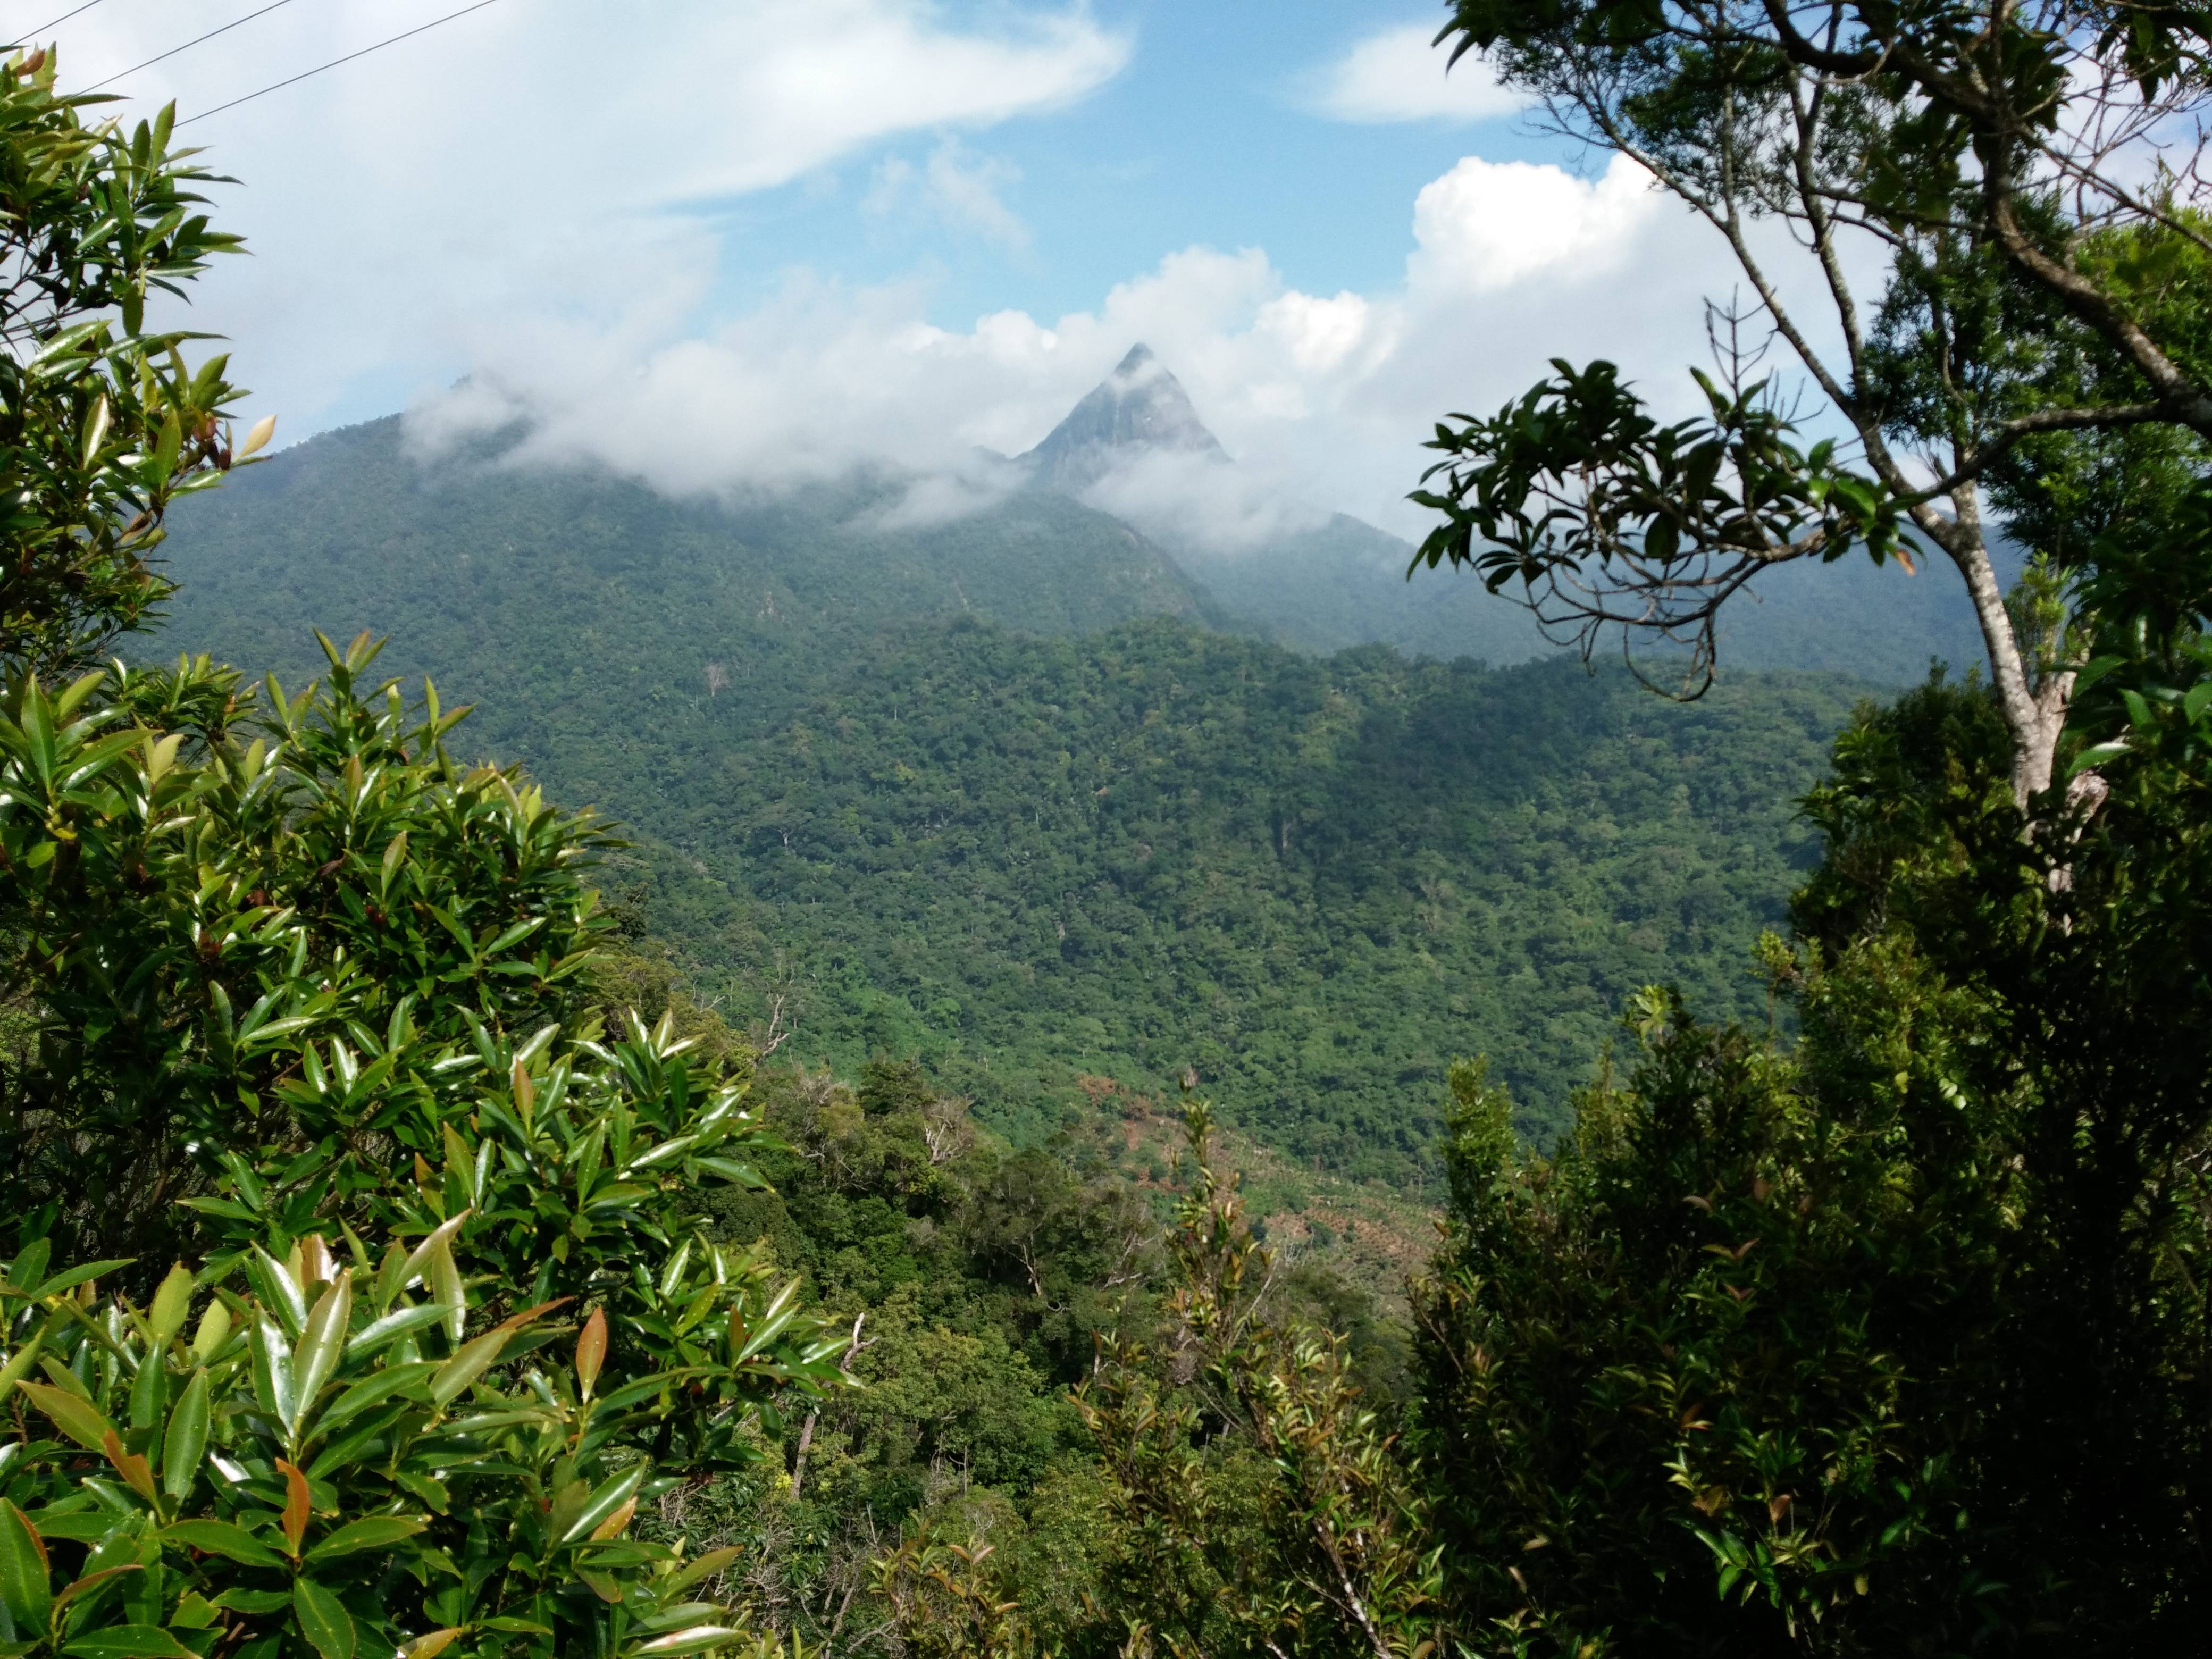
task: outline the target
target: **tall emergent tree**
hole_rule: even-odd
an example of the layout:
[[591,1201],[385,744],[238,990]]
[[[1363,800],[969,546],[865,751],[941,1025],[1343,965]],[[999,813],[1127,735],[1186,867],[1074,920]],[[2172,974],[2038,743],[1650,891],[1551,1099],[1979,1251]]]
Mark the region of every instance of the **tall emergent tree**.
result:
[[[1420,498],[1446,515],[1421,556],[1474,564],[1495,589],[1516,580],[1545,622],[1584,647],[1611,627],[1692,649],[1693,686],[1711,673],[1719,610],[1763,570],[1788,560],[1906,556],[1910,532],[1942,550],[1966,582],[2013,750],[2012,786],[2021,805],[2051,785],[2078,669],[2103,645],[2064,628],[2063,605],[2008,605],[1991,562],[1988,504],[2042,556],[2045,597],[2089,588],[2114,557],[2142,557],[2143,529],[2198,483],[2212,423],[2212,360],[2202,301],[2212,228],[2196,208],[2212,13],[2183,0],[1457,0],[1444,33],[1454,57],[1480,52],[1563,132],[1634,160],[1727,241],[1753,302],[1736,318],[1784,341],[1850,439],[1800,447],[1777,399],[1729,353],[1705,417],[1662,427],[1608,365],[1568,366],[1488,421],[1455,416],[1434,442],[1445,454]],[[1808,261],[1826,315],[1800,314],[1785,299],[1792,249]],[[1878,294],[1854,285],[1870,264],[1887,271]]]
[[[2195,1642],[2212,1577],[2206,1263],[2212,1249],[2212,641],[2211,224],[2197,204],[2212,14],[2199,5],[2054,0],[1459,0],[1444,36],[1537,94],[1559,128],[1634,160],[1727,240],[1753,300],[1716,331],[1724,346],[1763,326],[1793,353],[1848,439],[1800,447],[1784,404],[1727,350],[1704,418],[1662,427],[1607,364],[1568,366],[1494,417],[1439,428],[1427,560],[1471,562],[1586,648],[1607,628],[1691,647],[1693,689],[1711,673],[1721,607],[1775,563],[1933,544],[1964,576],[1986,644],[1985,684],[1931,684],[1844,735],[1834,780],[1808,803],[1828,848],[1766,960],[1797,1038],[1704,1027],[1668,992],[1638,1006],[1639,1063],[1583,1100],[1575,1134],[1546,1158],[1510,1153],[1498,1100],[1470,1073],[1458,1081],[1453,1227],[1426,1297],[1423,1422],[1453,1603],[1497,1652],[2132,1653]],[[1827,314],[1795,313],[1771,255],[1806,256]],[[1993,524],[2033,550],[2027,576],[2007,596],[1990,558]]]

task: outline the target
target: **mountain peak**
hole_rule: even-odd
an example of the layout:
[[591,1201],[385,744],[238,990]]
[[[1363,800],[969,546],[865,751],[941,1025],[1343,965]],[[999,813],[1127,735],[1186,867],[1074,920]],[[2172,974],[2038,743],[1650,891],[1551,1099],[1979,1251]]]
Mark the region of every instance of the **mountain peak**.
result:
[[1083,398],[1045,439],[1020,459],[1031,466],[1039,483],[1071,494],[1080,493],[1120,464],[1147,451],[1167,451],[1228,459],[1220,445],[1203,423],[1182,385],[1141,341],[1133,345],[1106,379]]

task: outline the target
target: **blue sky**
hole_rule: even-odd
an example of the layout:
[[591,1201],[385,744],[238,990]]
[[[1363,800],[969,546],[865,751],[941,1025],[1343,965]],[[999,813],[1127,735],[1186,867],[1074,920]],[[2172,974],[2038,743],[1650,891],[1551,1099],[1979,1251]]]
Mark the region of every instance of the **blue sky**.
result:
[[966,149],[1012,171],[1000,193],[1029,232],[1019,248],[925,211],[869,211],[870,183],[886,156],[921,167],[940,141],[924,133],[885,145],[881,152],[727,206],[732,294],[767,291],[793,261],[872,283],[927,272],[932,319],[951,327],[1007,306],[1048,316],[1082,308],[1133,270],[1188,245],[1265,247],[1289,280],[1315,293],[1381,289],[1403,276],[1408,205],[1418,191],[1474,148],[1491,158],[1565,159],[1571,153],[1509,118],[1475,123],[1434,118],[1349,124],[1315,112],[1316,84],[1360,40],[1391,26],[1436,27],[1439,8],[1214,0],[1206,4],[1149,3],[1097,8],[1101,25],[1133,41],[1127,69],[1073,106],[1015,120],[964,142]]
[[[1429,423],[1446,409],[1492,407],[1543,374],[1551,356],[1614,357],[1678,403],[1701,347],[1700,297],[1729,284],[1720,250],[1628,163],[1577,155],[1534,132],[1478,61],[1446,77],[1426,43],[1442,9],[1286,0],[503,0],[431,33],[187,129],[241,185],[220,193],[222,219],[254,247],[201,284],[191,319],[233,339],[238,370],[288,438],[405,408],[426,447],[477,423],[525,419],[545,459],[610,465],[676,493],[793,488],[863,463],[909,470],[936,512],[988,496],[971,458],[1031,443],[1139,337],[1158,349],[1243,466],[1240,499],[1206,507],[1225,535],[1254,535],[1281,511],[1343,508],[1402,529]],[[289,0],[269,15],[123,82],[137,110],[173,96],[186,116],[452,9],[456,0]],[[61,30],[66,79],[95,80],[254,9],[259,0],[103,0]]]

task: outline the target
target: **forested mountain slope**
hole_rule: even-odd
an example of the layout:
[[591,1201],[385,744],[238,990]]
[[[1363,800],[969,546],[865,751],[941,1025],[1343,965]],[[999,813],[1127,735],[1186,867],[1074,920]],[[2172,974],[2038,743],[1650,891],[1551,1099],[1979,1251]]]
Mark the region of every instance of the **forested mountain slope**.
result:
[[1802,675],[1742,679],[1686,708],[1655,699],[1621,675],[1551,662],[1508,671],[1407,661],[1378,647],[1322,659],[1156,620],[1085,640],[1027,637],[973,623],[894,629],[793,720],[745,735],[702,708],[652,745],[530,757],[563,788],[586,775],[691,864],[663,862],[653,921],[701,957],[710,986],[726,975],[763,994],[762,965],[780,963],[806,1048],[852,1060],[876,1050],[917,1054],[1001,1119],[1062,1092],[1078,1069],[1161,1087],[1188,1063],[1234,1116],[1279,1146],[1337,1170],[1407,1179],[1432,1156],[1444,1067],[1454,1055],[1486,1051],[1519,1094],[1528,1130],[1555,1127],[1630,991],[1673,978],[1713,1013],[1759,1014],[1747,951],[1811,850],[1793,814],[1850,701],[1840,682]]
[[[1226,552],[1173,544],[1172,555],[1220,610],[1225,626],[1318,653],[1377,641],[1417,655],[1480,657],[1496,665],[1557,653],[1527,610],[1486,592],[1474,572],[1447,568],[1406,575],[1413,545],[1353,517],[1338,514],[1311,528],[1286,532],[1258,549]],[[1893,563],[1879,568],[1859,553],[1833,565],[1806,562],[1767,572],[1723,615],[1719,650],[1723,672],[1796,668],[1837,671],[1884,686],[1901,686],[1923,679],[1932,660],[1963,665],[1980,660],[1983,648],[1962,580],[1947,562],[1923,561],[1914,574]],[[2008,555],[2002,573],[2009,582],[2019,562]],[[1604,653],[1618,659],[1618,641],[1607,641]]]
[[163,553],[181,590],[171,609],[173,637],[215,642],[236,662],[313,672],[322,662],[308,629],[346,638],[364,627],[393,636],[387,668],[457,677],[456,694],[494,699],[504,712],[559,726],[605,696],[605,676],[644,675],[669,695],[696,689],[753,710],[789,706],[837,659],[823,638],[897,618],[975,614],[1033,632],[1089,631],[1149,613],[1199,617],[1205,601],[1173,562],[1121,522],[1058,495],[1023,492],[990,511],[934,526],[877,528],[902,495],[894,486],[859,482],[745,504],[673,501],[640,484],[591,471],[504,465],[495,445],[427,460],[410,453],[398,416],[319,436],[188,502]]
[[799,1027],[787,1055],[854,1065],[873,1052],[920,1056],[994,1121],[1028,1139],[1055,1127],[1085,1073],[1158,1093],[1192,1064],[1233,1116],[1295,1157],[1401,1180],[1428,1168],[1444,1066],[1455,1054],[1491,1052],[1535,1131],[1556,1125],[1629,990],[1676,977],[1713,1011],[1756,1012],[1746,947],[1778,908],[1802,850],[1791,815],[1852,695],[1842,681],[1742,677],[1687,708],[1560,660],[1493,672],[1474,663],[1409,663],[1382,647],[1321,658],[1192,625],[1198,602],[1170,562],[1113,520],[1044,492],[941,531],[878,537],[850,529],[851,495],[741,512],[679,505],[611,481],[453,465],[420,474],[388,422],[315,441],[189,506],[170,544],[177,641],[294,678],[319,665],[308,629],[392,634],[380,671],[434,674],[447,701],[478,703],[462,749],[525,762],[560,800],[598,805],[641,843],[607,878],[640,925],[672,939],[702,989],[738,1020],[764,1018],[775,997]]
[[[1305,650],[1328,652],[1364,643],[1387,643],[1411,654],[1515,663],[1560,650],[1525,608],[1487,591],[1472,571],[1448,568],[1407,575],[1413,544],[1353,517],[1276,500],[1256,477],[1247,477],[1211,432],[1178,379],[1141,343],[1021,460],[1036,487],[1131,514],[1218,604],[1224,625]],[[1946,561],[1931,556],[1921,574],[1894,561],[1881,568],[1856,555],[1837,564],[1799,563],[1767,570],[1730,606],[1721,622],[1720,653],[1724,669],[1829,668],[1884,684],[1905,685],[1923,678],[1932,658],[1960,664],[1980,660],[1983,647],[1964,583]],[[1256,538],[1202,530],[1214,496],[1247,511],[1263,505],[1281,509],[1284,526]],[[2009,581],[2018,560],[2008,556],[2004,577]]]

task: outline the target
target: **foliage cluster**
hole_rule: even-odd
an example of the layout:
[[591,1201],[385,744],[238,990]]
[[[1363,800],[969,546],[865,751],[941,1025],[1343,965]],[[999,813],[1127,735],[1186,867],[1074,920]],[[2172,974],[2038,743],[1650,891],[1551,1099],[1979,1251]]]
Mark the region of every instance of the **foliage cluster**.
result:
[[[1100,1152],[1068,1136],[1048,1146],[1013,1147],[973,1121],[964,1101],[931,1088],[913,1062],[873,1061],[850,1087],[818,1071],[765,1069],[750,1097],[778,1142],[757,1158],[771,1189],[720,1188],[703,1200],[697,1224],[708,1237],[758,1242],[765,1256],[799,1275],[804,1299],[844,1347],[840,1358],[860,1389],[833,1393],[785,1420],[763,1461],[690,1487],[671,1513],[694,1538],[744,1549],[732,1593],[756,1622],[839,1650],[937,1639],[918,1627],[945,1612],[937,1573],[981,1594],[956,1552],[988,1552],[990,1606],[1018,1602],[1023,1628],[1073,1652],[1118,1645],[1111,1606],[1139,1577],[1115,1552],[1118,1534],[1092,1435],[1068,1391],[1097,1372],[1098,1332],[1149,1332],[1170,1319],[1178,1264],[1161,1249],[1160,1194],[1133,1189]],[[1352,1330],[1339,1356],[1339,1380],[1386,1417],[1403,1405],[1404,1346],[1365,1291],[1316,1258],[1255,1274],[1249,1291],[1273,1322]]]
[[211,228],[199,192],[210,176],[173,145],[169,113],[126,132],[116,122],[87,124],[83,113],[107,99],[59,94],[54,50],[15,51],[0,67],[0,458],[1,530],[11,554],[0,574],[0,655],[53,674],[83,666],[119,633],[141,624],[169,587],[149,563],[173,501],[217,482],[234,463],[265,444],[274,427],[266,422],[235,449],[225,416],[241,392],[228,383],[222,356],[189,368],[182,354],[189,334],[143,332],[147,301],[173,294],[240,240]]
[[1800,1008],[1804,1041],[1790,1048],[1690,1020],[1677,997],[1653,994],[1633,1011],[1644,1056],[1626,1086],[1593,1088],[1555,1158],[1500,1158],[1495,1093],[1469,1086],[1455,1116],[1453,1230],[1425,1309],[1425,1445],[1455,1503],[1444,1527],[1472,1609],[1566,1650],[1602,1636],[1627,1651],[1757,1652],[1789,1641],[1820,1651],[2039,1650],[2084,1639],[2126,1651],[2188,1627],[2204,1582],[2195,1534],[2208,1490],[2202,1274],[2212,1215],[2203,1182],[2212,1061],[2202,1038],[2203,816],[2162,786],[2121,789],[2064,855],[2069,880],[2053,893],[2051,854],[2023,843],[2008,782],[2008,735],[1987,695],[1938,683],[1862,721],[1839,748],[1837,780],[1814,797],[1832,855],[1799,898],[1800,947],[1766,946],[1778,989]]
[[[331,683],[252,711],[230,675],[188,660],[173,675],[89,674],[57,695],[25,676],[6,723],[1,899],[27,1030],[9,1071],[9,1202],[22,1241],[9,1275],[7,1379],[21,1440],[8,1467],[9,1608],[22,1651],[308,1653],[347,1659],[364,1643],[518,1652],[696,1651],[738,1634],[688,1589],[727,1562],[623,1536],[641,1502],[753,1457],[779,1398],[835,1377],[837,1343],[805,1318],[760,1252],[725,1249],[691,1229],[702,1183],[757,1184],[758,1117],[744,1108],[743,1069],[694,1065],[667,1021],[612,1035],[578,994],[594,921],[578,865],[599,837],[503,774],[457,769],[440,744],[453,718],[358,683],[372,647],[332,653]],[[149,1285],[157,1258],[86,1260],[49,1275],[57,1243],[83,1253],[106,1243],[207,1255],[199,1273],[173,1269],[144,1304],[94,1299],[94,1277]],[[539,1352],[563,1313],[581,1326],[573,1363],[548,1370]],[[190,1345],[181,1336],[191,1301],[212,1295]]]
[[987,1108],[1030,1105],[1056,1070],[1115,1073],[1150,1091],[1194,1064],[1231,1120],[1303,1159],[1404,1182],[1430,1168],[1436,1094],[1451,1052],[1484,1047],[1531,1101],[1530,1132],[1549,1133],[1622,995],[1668,970],[1724,1009],[1754,1003],[1729,942],[1779,919],[1793,852],[1787,799],[1809,782],[1844,701],[1820,681],[1772,681],[1732,690],[1684,720],[1667,720],[1621,677],[1591,683],[1566,664],[1492,674],[1474,665],[1409,665],[1377,648],[1316,664],[1236,640],[1152,623],[1086,642],[1026,639],[975,626],[890,642],[866,672],[760,739],[729,748],[665,799],[651,827],[737,889],[728,902],[672,872],[651,914],[707,964],[717,927],[791,962],[802,1043],[849,1064],[874,1049],[919,1054]]
[[695,1192],[711,1181],[758,1184],[743,1064],[695,1064],[668,1023],[610,1022],[580,995],[600,921],[580,867],[606,839],[504,771],[456,767],[442,742],[459,716],[364,679],[375,647],[328,646],[329,682],[258,707],[234,672],[187,657],[173,671],[72,670],[165,592],[144,563],[169,501],[232,465],[222,359],[188,372],[176,337],[143,334],[144,302],[233,243],[189,212],[201,173],[168,148],[173,111],[135,131],[85,127],[42,52],[0,71],[8,250],[6,617],[0,623],[0,939],[9,1000],[0,1091],[3,1204],[17,1239],[0,1279],[0,1405],[15,1433],[0,1454],[0,1642],[8,1652],[131,1659],[405,1652],[686,1654],[745,1637],[699,1593],[730,1559],[632,1534],[641,1503],[751,1458],[781,1401],[836,1379],[836,1352],[758,1251],[728,1250],[690,1230]]

